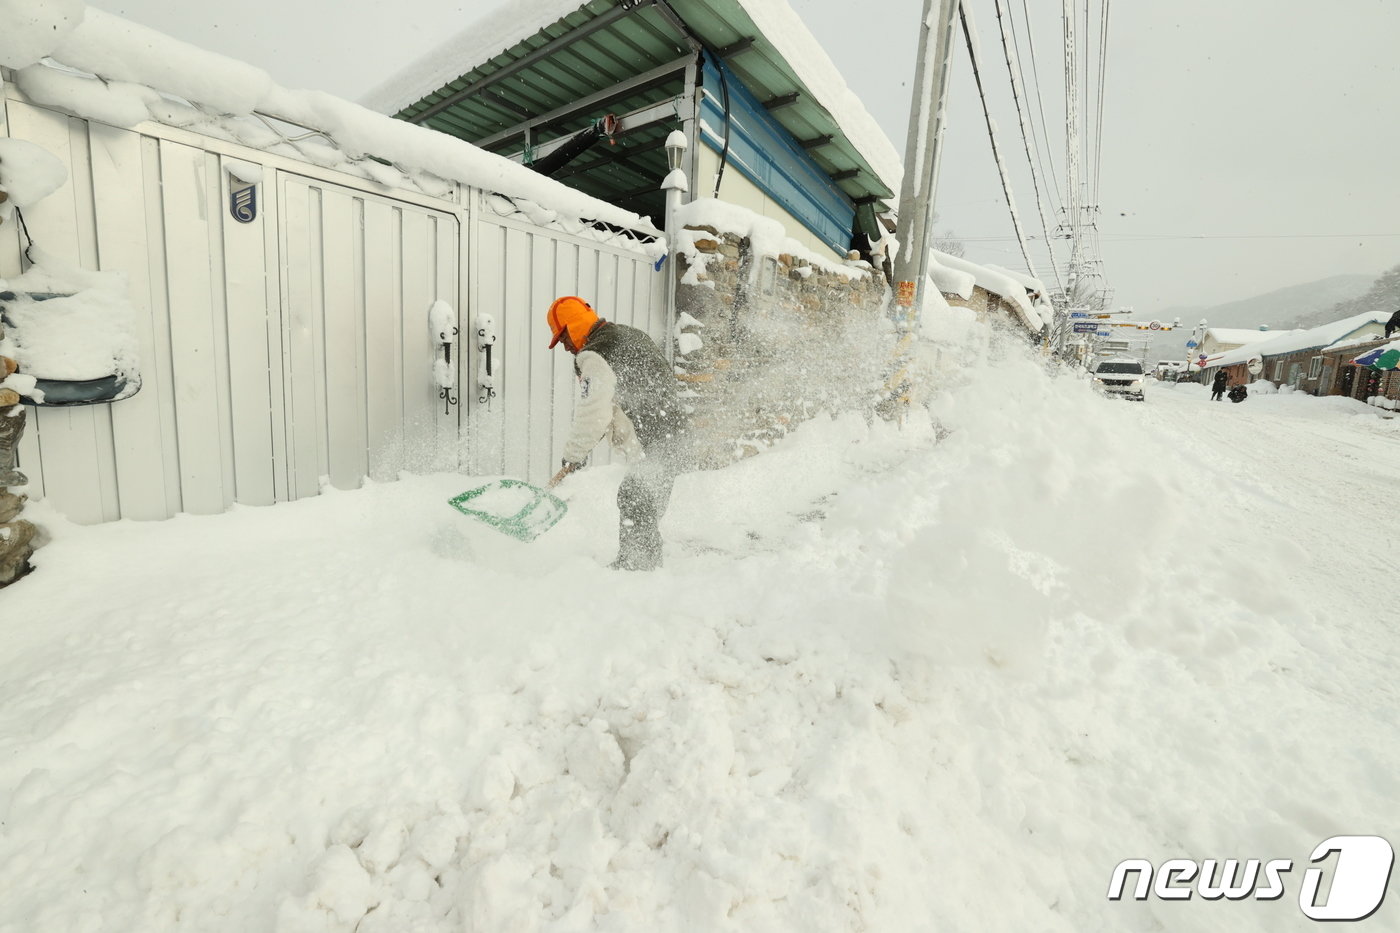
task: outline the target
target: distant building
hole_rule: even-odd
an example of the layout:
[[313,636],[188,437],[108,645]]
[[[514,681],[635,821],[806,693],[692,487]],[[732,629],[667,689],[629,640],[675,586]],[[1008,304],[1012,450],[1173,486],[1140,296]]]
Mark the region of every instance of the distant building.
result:
[[1378,400],[1385,402],[1381,407],[1396,409],[1395,401],[1400,399],[1400,370],[1377,370],[1355,364],[1352,360],[1372,350],[1380,348],[1400,348],[1400,341],[1371,337],[1361,342],[1348,343],[1330,348],[1320,353],[1322,371],[1330,376],[1319,395],[1342,395],[1362,401]]
[[1252,343],[1301,332],[1296,330],[1282,331],[1271,331],[1265,326],[1257,329],[1215,328],[1207,328],[1198,352],[1208,357]]
[[1279,334],[1234,348],[1209,359],[1205,371],[1209,373],[1225,367],[1232,381],[1248,381],[1247,361],[1259,357],[1264,367],[1258,378],[1314,395],[1352,394],[1342,388],[1339,358],[1326,351],[1349,348],[1354,350],[1353,356],[1382,336],[1389,312],[1366,312],[1313,328]]

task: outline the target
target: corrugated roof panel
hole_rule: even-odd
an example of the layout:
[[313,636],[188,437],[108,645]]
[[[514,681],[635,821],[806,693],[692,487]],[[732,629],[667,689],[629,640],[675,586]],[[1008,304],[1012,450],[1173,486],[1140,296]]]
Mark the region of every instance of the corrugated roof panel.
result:
[[638,64],[654,61],[652,55],[631,44],[621,49],[614,44],[603,43],[588,37],[570,46],[559,55],[568,57],[571,61],[575,58],[584,58],[606,71],[614,83],[624,76],[637,70]]
[[648,59],[654,64],[669,60],[684,52],[685,46],[668,29],[653,23],[644,16],[623,18],[602,32],[611,41],[619,42]]
[[[399,115],[478,143],[521,125],[523,120],[554,112],[676,59],[688,49],[675,25],[650,3],[622,13],[615,0],[593,0],[400,111]],[[740,0],[670,0],[672,6],[708,49],[717,50],[750,40],[727,60],[732,71],[761,102],[797,92],[797,101],[769,112],[772,118],[800,141],[832,136],[831,142],[808,150],[815,164],[829,175],[858,170],[857,176],[833,182],[848,197],[893,196],[836,121],[814,97],[770,39],[761,34]],[[661,192],[644,190],[666,173],[662,142],[671,125],[659,125],[634,132],[606,150],[591,148],[558,174],[574,186],[606,200],[644,202],[660,210]],[[531,141],[535,147],[571,135],[607,113],[622,114],[657,104],[683,89],[679,77],[667,77],[598,105],[595,113],[577,113],[532,128]],[[525,142],[523,134],[500,139],[489,148],[504,155],[521,151]],[[505,70],[507,74],[491,84],[490,92],[461,97],[463,91]],[[560,39],[582,29],[583,33],[559,48]],[[612,20],[590,31],[601,17]]]

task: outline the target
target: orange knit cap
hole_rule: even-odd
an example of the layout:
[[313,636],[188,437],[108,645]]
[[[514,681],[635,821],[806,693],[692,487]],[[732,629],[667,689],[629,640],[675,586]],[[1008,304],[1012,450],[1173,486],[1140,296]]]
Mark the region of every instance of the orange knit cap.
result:
[[574,296],[566,296],[554,300],[547,313],[547,323],[553,338],[549,345],[552,349],[560,340],[565,330],[569,333],[570,340],[576,350],[581,350],[590,331],[600,318],[597,314],[582,298]]

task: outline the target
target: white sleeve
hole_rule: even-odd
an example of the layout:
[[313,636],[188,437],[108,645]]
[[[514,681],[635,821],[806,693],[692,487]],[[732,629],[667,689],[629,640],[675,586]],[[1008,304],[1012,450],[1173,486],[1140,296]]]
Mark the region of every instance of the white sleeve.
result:
[[626,414],[621,408],[615,405],[611,425],[610,443],[615,450],[622,452],[628,461],[636,460],[642,452],[640,443],[636,436],[634,426]]
[[572,429],[564,447],[563,455],[565,460],[576,463],[584,462],[612,424],[616,387],[616,377],[610,366],[599,354],[584,350],[576,356],[580,382],[580,394],[576,402]]

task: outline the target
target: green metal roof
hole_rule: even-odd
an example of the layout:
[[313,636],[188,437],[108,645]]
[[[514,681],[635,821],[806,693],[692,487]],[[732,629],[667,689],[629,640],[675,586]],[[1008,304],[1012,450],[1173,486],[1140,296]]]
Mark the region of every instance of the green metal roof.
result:
[[[666,172],[665,137],[681,123],[673,112],[657,116],[655,104],[684,94],[684,65],[696,56],[685,36],[687,30],[705,48],[722,58],[767,108],[771,116],[805,146],[820,167],[861,207],[894,194],[782,55],[759,30],[738,0],[589,0],[574,11],[399,111],[395,116],[462,138],[500,155],[531,154],[533,150],[584,129],[607,114],[635,115],[637,127],[597,143],[552,176],[597,198],[641,214],[660,217],[663,199],[657,185]],[[879,236],[871,209],[858,211],[860,229]],[[510,132],[530,122],[530,146],[523,132]]]

